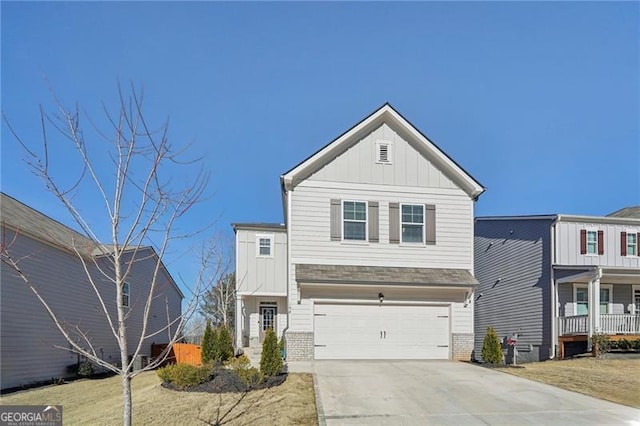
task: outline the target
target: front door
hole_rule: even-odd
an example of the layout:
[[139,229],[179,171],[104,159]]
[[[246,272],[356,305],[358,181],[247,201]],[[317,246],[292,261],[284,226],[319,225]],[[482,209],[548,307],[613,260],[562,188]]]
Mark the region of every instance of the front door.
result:
[[276,325],[277,311],[277,305],[260,305],[260,321],[259,332],[260,343],[262,343],[264,339],[267,329],[271,328],[275,331],[277,331]]

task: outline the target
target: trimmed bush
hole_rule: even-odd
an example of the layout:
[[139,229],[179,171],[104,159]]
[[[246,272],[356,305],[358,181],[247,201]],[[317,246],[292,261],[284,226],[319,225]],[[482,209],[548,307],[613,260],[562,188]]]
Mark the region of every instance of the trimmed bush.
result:
[[180,389],[198,385],[209,380],[212,374],[212,371],[210,367],[206,366],[199,367],[188,364],[171,364],[157,370],[157,374],[164,383],[169,383]]
[[241,355],[228,361],[225,365],[235,373],[243,382],[248,387],[256,386],[264,380],[264,375],[257,369],[251,366],[249,358],[245,355]]
[[218,327],[217,336],[217,342],[218,348],[217,353],[219,357],[218,361],[225,362],[233,358],[234,354],[233,341],[229,330],[225,325]]
[[283,370],[283,361],[281,356],[276,334],[270,327],[266,333],[263,343],[260,364],[260,372],[266,376],[276,376]]
[[487,327],[487,331],[484,339],[481,354],[483,361],[487,363],[494,364],[498,364],[502,363],[503,359],[503,353],[501,344],[496,332],[492,327]]

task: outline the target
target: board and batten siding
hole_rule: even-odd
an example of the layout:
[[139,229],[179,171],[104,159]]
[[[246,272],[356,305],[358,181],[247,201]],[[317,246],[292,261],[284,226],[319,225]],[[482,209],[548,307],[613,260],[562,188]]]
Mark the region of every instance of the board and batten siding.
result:
[[[245,229],[237,229],[236,234],[237,263],[236,267],[237,293],[241,295],[286,295],[287,276],[286,272],[287,262],[287,236],[284,230],[267,229],[263,230]],[[272,246],[272,256],[257,256],[257,241],[258,235],[263,235],[273,237]]]
[[[10,268],[3,265],[1,273],[2,290],[0,328],[2,343],[0,351],[1,385],[3,389],[68,375],[66,367],[78,361],[77,355],[55,347],[70,348],[68,344],[34,294]],[[77,325],[86,332],[100,357],[110,363],[120,363],[119,348],[94,291],[88,281],[81,262],[76,255],[21,234],[10,248],[15,259],[23,257],[21,268],[59,318],[72,327]],[[149,290],[155,259],[144,249],[138,255],[139,261],[134,263],[128,282],[130,286],[130,304],[132,311],[127,320],[128,343],[130,352],[134,351],[142,330],[143,295]],[[147,334],[167,326],[167,310],[172,320],[181,314],[181,297],[178,291],[168,279],[161,271],[151,312]],[[97,286],[113,319],[116,319],[114,286],[105,281],[88,259],[91,274],[98,282]],[[151,342],[166,343],[168,338],[165,332],[147,339],[141,350],[142,355],[150,356]],[[13,232],[7,229],[7,237],[10,242],[13,238]],[[105,266],[106,260],[102,259],[101,264]]]
[[[355,184],[313,181],[303,181],[290,194],[292,205],[289,223],[290,235],[290,254],[292,263],[305,263],[347,265],[363,265],[436,268],[450,268],[472,270],[473,266],[472,240],[473,228],[473,202],[461,189],[440,189],[409,187],[391,187],[376,185]],[[331,241],[331,217],[330,212],[332,199],[378,202],[379,242]],[[391,244],[389,240],[389,203],[399,203],[435,205],[436,229],[436,243],[432,245],[422,244]]]
[[[358,183],[380,185],[426,187],[434,188],[453,189],[457,188],[454,182],[423,156],[402,137],[400,133],[385,123],[374,130],[331,162],[310,176],[308,180]],[[376,161],[376,145],[379,141],[389,143],[391,164],[381,164]]]
[[[636,225],[617,224],[592,222],[576,222],[560,220],[556,226],[557,241],[556,246],[556,263],[560,265],[594,265],[606,267],[640,268],[640,256],[621,256],[621,232],[628,232],[640,233],[640,226]],[[604,247],[604,255],[581,254],[580,230],[588,230],[603,231]]]
[[521,334],[518,343],[519,359],[533,361],[548,359],[551,354],[552,339],[551,332],[552,315],[551,302],[551,227],[554,218],[542,219],[515,220],[477,219],[475,225],[475,277],[480,283],[480,287],[476,289],[475,316],[475,357],[479,359],[487,327],[493,327],[501,339],[509,336],[520,328]]

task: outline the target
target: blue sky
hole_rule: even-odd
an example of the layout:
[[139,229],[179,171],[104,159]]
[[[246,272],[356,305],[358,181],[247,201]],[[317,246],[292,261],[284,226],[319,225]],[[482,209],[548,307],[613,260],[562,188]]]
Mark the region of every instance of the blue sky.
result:
[[[53,3],[2,2],[2,109],[20,135],[37,145],[39,138],[38,105],[52,106],[44,74],[64,103],[77,102],[100,124],[100,103],[114,104],[117,80],[145,87],[147,118],[157,124],[170,116],[170,136],[175,144],[192,142],[192,156],[203,156],[212,176],[208,192],[215,195],[199,206],[190,219],[195,224],[217,220],[217,228],[231,235],[230,222],[282,222],[279,176],[387,101],[486,187],[476,206],[477,215],[560,213],[603,215],[625,206],[640,204],[640,5],[636,2],[545,2],[305,3],[129,2],[107,3]],[[60,221],[70,223],[62,208],[24,164],[19,147],[2,123],[2,190]],[[168,264],[173,273],[189,276],[194,265],[184,259]],[[65,170],[75,167],[61,155],[54,159]],[[101,213],[86,207],[89,217]]]

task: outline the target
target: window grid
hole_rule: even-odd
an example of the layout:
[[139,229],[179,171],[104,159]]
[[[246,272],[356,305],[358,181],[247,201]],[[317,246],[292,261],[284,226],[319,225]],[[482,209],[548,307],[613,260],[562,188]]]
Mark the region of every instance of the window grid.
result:
[[271,238],[269,237],[259,237],[259,252],[258,250],[259,255],[264,256],[270,256],[271,254]]
[[636,256],[638,255],[637,246],[637,234],[635,233],[627,233],[627,256]]
[[367,215],[366,212],[366,202],[350,201],[343,201],[343,239],[345,240],[366,241]]
[[122,303],[124,307],[129,307],[130,295],[130,290],[128,282],[123,284],[122,293]]
[[597,240],[597,231],[587,231],[587,254],[596,254],[598,253]]
[[402,243],[424,243],[424,205],[417,205],[403,204],[401,207],[401,225]]

